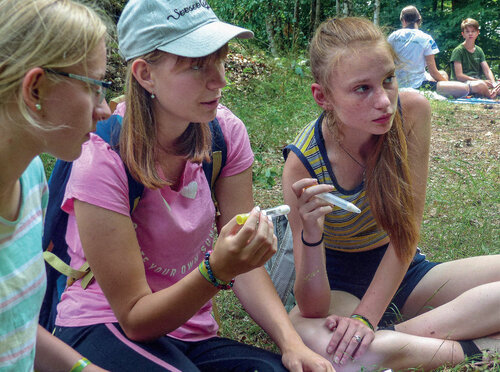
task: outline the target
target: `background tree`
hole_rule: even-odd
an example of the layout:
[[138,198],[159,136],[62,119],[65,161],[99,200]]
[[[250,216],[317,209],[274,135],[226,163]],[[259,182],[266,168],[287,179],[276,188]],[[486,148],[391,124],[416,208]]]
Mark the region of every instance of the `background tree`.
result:
[[374,10],[374,14],[373,19],[374,24],[378,25],[380,24],[379,20],[380,14],[380,0],[375,0],[374,6],[375,6]]

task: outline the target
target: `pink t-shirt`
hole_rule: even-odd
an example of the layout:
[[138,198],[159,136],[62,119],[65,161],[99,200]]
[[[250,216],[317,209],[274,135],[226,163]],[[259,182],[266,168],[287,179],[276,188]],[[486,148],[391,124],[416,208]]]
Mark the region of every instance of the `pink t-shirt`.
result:
[[[181,178],[178,192],[166,187],[159,190],[151,190],[146,188],[131,218],[135,227],[146,273],[146,278],[153,292],[171,286],[195,269],[204,257],[204,253],[212,248],[214,228],[214,210],[210,189],[201,165],[188,162]],[[66,239],[69,246],[72,267],[79,268],[85,260],[74,217],[73,200],[77,199],[124,215],[129,216],[128,183],[124,166],[118,154],[97,135],[92,134],[90,140],[83,145],[82,155],[75,161],[67,187],[62,207],[69,215]],[[79,281],[64,291],[59,304],[56,326],[84,326],[101,323],[118,322],[108,302],[95,280],[83,291]],[[219,106],[217,116],[227,144],[227,161],[219,177],[231,176],[246,170],[254,161],[246,129],[242,122],[224,106]],[[218,327],[211,314],[211,300],[189,320],[169,335],[186,341],[202,340],[216,335]]]

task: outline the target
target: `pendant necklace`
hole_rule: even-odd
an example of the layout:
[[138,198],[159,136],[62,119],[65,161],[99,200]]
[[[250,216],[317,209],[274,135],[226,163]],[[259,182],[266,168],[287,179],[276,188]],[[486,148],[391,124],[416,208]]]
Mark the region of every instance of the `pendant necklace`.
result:
[[337,139],[337,142],[339,146],[351,159],[363,169],[363,177],[364,179],[366,168],[366,166],[361,163],[345,149],[339,141]]

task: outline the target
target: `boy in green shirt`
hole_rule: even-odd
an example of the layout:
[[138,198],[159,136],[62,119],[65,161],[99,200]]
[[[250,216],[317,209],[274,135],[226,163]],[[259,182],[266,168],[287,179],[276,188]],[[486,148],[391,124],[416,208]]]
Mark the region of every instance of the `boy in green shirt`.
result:
[[467,18],[461,24],[461,33],[465,41],[454,49],[451,56],[451,61],[453,64],[451,71],[451,79],[466,82],[472,90],[485,97],[493,98],[500,92],[500,84],[497,83],[494,76],[485,59],[484,51],[479,46],[474,45],[479,33],[479,23],[475,20],[471,18]]

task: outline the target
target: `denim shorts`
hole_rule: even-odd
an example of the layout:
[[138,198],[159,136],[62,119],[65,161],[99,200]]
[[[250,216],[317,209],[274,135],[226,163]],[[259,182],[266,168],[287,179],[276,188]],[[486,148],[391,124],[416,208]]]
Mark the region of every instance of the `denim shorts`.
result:
[[[378,267],[386,251],[388,244],[375,249],[363,252],[343,252],[326,249],[326,267],[331,290],[345,291],[361,299],[364,295],[373,278]],[[410,294],[427,272],[440,263],[429,262],[421,252],[419,248],[417,251],[401,284],[380,322],[378,326],[385,326],[398,322],[400,312]]]

